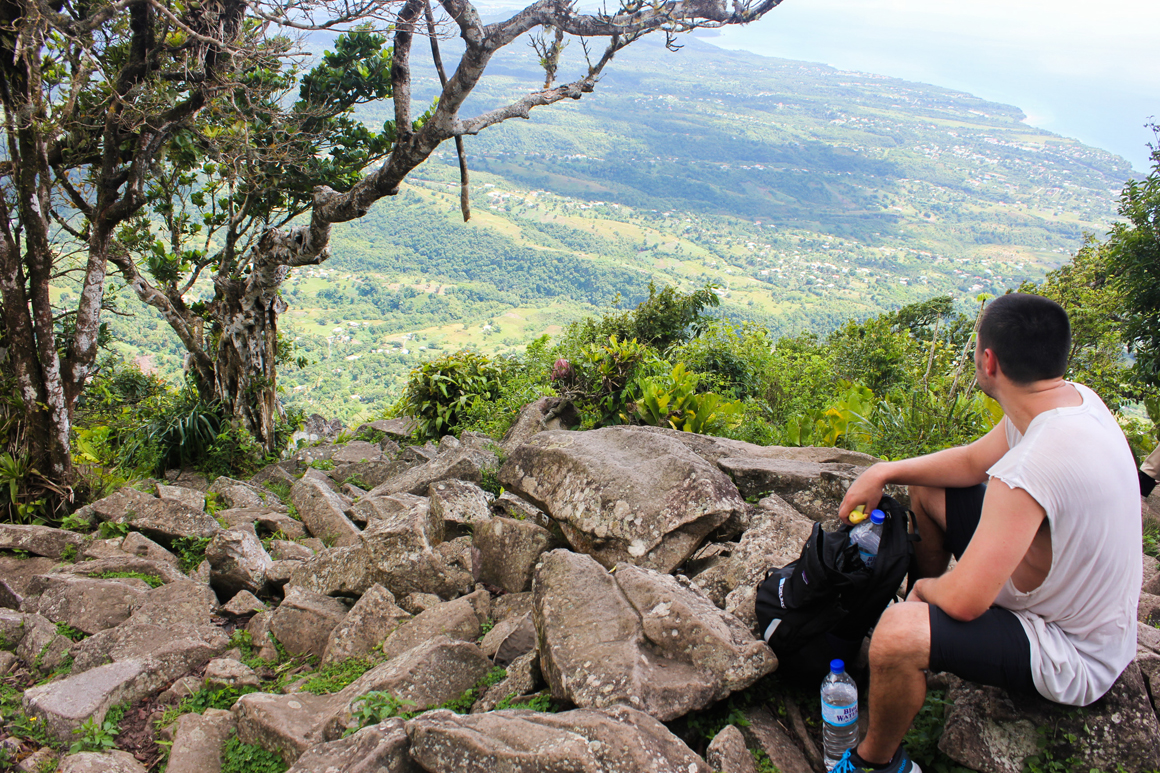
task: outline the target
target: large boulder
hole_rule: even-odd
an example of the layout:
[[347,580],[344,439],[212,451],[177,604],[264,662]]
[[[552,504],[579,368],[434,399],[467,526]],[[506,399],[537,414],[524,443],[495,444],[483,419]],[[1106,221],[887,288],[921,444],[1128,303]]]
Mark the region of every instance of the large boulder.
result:
[[167,627],[172,626],[211,626],[213,614],[218,610],[217,598],[210,586],[191,580],[182,580],[151,589],[135,604],[129,622]]
[[[725,726],[711,741],[706,750],[706,759],[713,770],[723,773],[758,773],[755,763],[747,747],[743,736],[736,726],[730,724]],[[806,771],[809,767],[804,767],[799,770]],[[783,770],[779,765],[778,770]]]
[[306,530],[301,521],[296,520],[286,512],[268,507],[248,508],[230,509],[218,511],[214,516],[229,528],[248,525],[253,527],[255,533],[260,536],[271,535],[280,532],[287,538],[293,540],[307,537]]
[[560,524],[565,536],[575,549],[593,556],[608,568],[618,563],[631,563],[671,573],[691,555],[709,532],[746,507],[743,499],[727,476],[677,441],[660,434],[641,432],[632,427],[611,427],[585,432],[556,431],[539,433],[511,453],[500,472],[500,483],[538,505]]
[[[279,561],[279,565],[290,563],[293,567],[287,585],[299,587],[323,595],[362,596],[373,584],[367,550],[361,542],[350,546],[323,550],[305,561]],[[271,572],[267,571],[268,579]]]
[[550,531],[530,521],[524,521],[501,517],[496,517],[475,525],[473,532],[473,547],[479,551],[480,580],[513,593],[530,590],[535,566],[542,554],[558,546],[558,540]]
[[131,556],[147,560],[168,563],[175,567],[180,567],[180,559],[174,554],[157,543],[138,532],[130,532],[120,543],[119,550]]
[[482,623],[488,618],[489,606],[489,597],[486,591],[477,591],[469,595],[437,605],[402,623],[383,643],[382,650],[388,658],[396,656],[437,636],[443,635],[453,640],[474,642],[481,637]]
[[[434,516],[426,500],[419,500],[405,511],[391,507],[388,513],[370,520],[362,536],[368,560],[370,577],[391,591],[397,598],[414,593],[432,593],[444,598],[453,598],[469,591],[475,583],[471,573],[458,566],[438,549],[445,537],[444,521]],[[360,500],[360,505],[373,506],[376,498],[373,494]]]
[[309,748],[319,743],[337,740],[357,724],[354,714],[358,701],[369,692],[386,692],[399,699],[411,702],[410,710],[422,710],[458,698],[488,672],[490,664],[475,645],[437,637],[372,669],[338,693],[323,696],[301,693],[278,695],[255,693],[243,696],[233,708],[238,724],[238,739],[279,754],[288,762],[293,762]]
[[216,495],[228,508],[258,508],[263,506],[269,493],[257,486],[224,476],[215,479],[209,488],[207,493]]
[[423,773],[408,755],[409,743],[402,718],[391,718],[381,723],[363,728],[349,737],[313,746],[299,758],[286,773],[395,773]]
[[69,548],[75,557],[84,547],[86,540],[84,536],[70,531],[37,525],[24,525],[0,523],[0,550],[21,550],[35,555],[59,560]]
[[202,714],[190,713],[181,715],[178,719],[165,773],[220,773],[222,748],[236,725],[230,711],[210,708]]
[[67,756],[63,759],[57,769],[57,773],[146,773],[147,769],[133,755],[117,749],[102,753],[94,752],[82,752]]
[[78,563],[61,565],[52,570],[52,574],[66,574],[79,576],[98,577],[111,574],[125,574],[146,575],[164,583],[182,582],[189,579],[178,567],[169,561],[142,558],[119,550],[117,555]]
[[478,483],[482,480],[482,470],[495,466],[499,462],[494,453],[471,447],[464,446],[438,455],[429,461],[407,470],[371,490],[370,495],[383,496],[405,492],[418,495],[425,495],[432,483],[453,479]]
[[66,624],[86,634],[90,634],[119,625],[130,617],[133,607],[151,588],[141,579],[94,579],[64,575],[41,575],[33,586],[34,592],[39,594],[36,610],[25,610],[37,612],[53,622]]
[[1102,699],[1080,710],[1052,703],[1036,695],[1010,694],[999,688],[977,685],[952,678],[952,685],[948,691],[944,731],[938,747],[952,759],[982,773],[1023,773],[1025,758],[1040,751],[1040,743],[1045,740],[1054,759],[1065,763],[1073,770],[1109,770],[1150,771],[1160,767],[1160,724],[1151,705],[1139,667],[1132,662]]
[[339,447],[331,455],[330,460],[336,464],[370,462],[380,461],[383,455],[380,445],[360,440],[355,440]]
[[196,627],[188,624],[164,626],[130,622],[97,633],[73,645],[69,650],[74,659],[72,673],[78,674],[109,663],[137,659],[152,658],[155,666],[177,676],[196,665],[207,661],[225,651],[228,646],[229,637],[218,628],[210,626]]
[[351,503],[346,498],[334,491],[323,482],[314,478],[307,476],[296,482],[291,491],[291,499],[303,523],[313,536],[320,538],[330,546],[348,546],[358,542],[360,532],[347,515]]
[[411,757],[429,773],[539,773],[544,770],[583,773],[710,773],[711,767],[661,723],[644,713],[622,705],[602,710],[576,710],[555,714],[516,709],[462,716],[446,710],[431,711],[406,723]]
[[359,599],[351,610],[331,632],[322,659],[322,664],[335,663],[354,657],[365,657],[381,646],[386,639],[403,623],[411,619],[411,615],[396,605],[394,595],[381,585],[374,584]]
[[611,574],[588,556],[557,549],[545,555],[536,572],[533,594],[534,619],[539,638],[542,671],[554,697],[588,708],[601,708],[623,702],[666,721],[699,709],[749,685],[777,667],[776,657],[739,620],[715,607],[708,598],[670,576],[628,564],[619,565]]
[[185,537],[208,538],[222,529],[213,517],[202,511],[180,502],[158,498],[125,486],[113,494],[90,505],[93,511],[101,521],[127,524],[168,548],[175,539]]
[[332,631],[343,619],[349,611],[348,606],[340,600],[308,591],[291,585],[285,598],[272,615],[270,621],[270,631],[291,654],[310,654],[321,658],[325,651]]
[[427,491],[433,516],[442,519],[447,527],[452,527],[460,531],[468,530],[489,520],[491,516],[489,499],[490,495],[474,484],[461,481],[447,480],[432,484]]
[[265,572],[273,562],[258,538],[249,532],[231,529],[217,533],[206,547],[205,556],[211,568],[211,584],[226,599],[243,590],[260,594],[266,587]]
[[499,444],[503,451],[510,454],[514,449],[531,439],[534,435],[544,431],[567,430],[577,426],[580,422],[579,414],[569,400],[559,397],[547,396],[538,399],[524,406],[516,420],[505,434]]

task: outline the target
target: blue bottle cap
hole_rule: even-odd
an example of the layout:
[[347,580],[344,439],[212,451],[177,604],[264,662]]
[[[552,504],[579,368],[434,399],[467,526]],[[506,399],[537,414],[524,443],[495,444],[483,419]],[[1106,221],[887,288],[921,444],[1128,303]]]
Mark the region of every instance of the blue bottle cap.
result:
[[876,509],[871,512],[870,519],[872,523],[876,524],[880,524],[884,522],[886,516],[884,512],[880,509]]
[[833,659],[830,664],[831,671],[834,673],[842,673],[845,669],[844,665],[844,661],[840,659]]

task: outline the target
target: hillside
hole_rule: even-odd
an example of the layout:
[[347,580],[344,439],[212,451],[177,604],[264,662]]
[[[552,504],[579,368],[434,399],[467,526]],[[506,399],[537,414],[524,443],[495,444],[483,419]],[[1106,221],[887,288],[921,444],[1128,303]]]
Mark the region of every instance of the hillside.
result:
[[[400,378],[430,351],[475,345],[489,351],[507,352],[586,313],[644,297],[649,280],[689,288],[714,282],[722,287],[723,314],[769,325],[775,333],[830,328],[845,320],[948,291],[962,301],[1037,277],[1079,247],[1084,230],[1103,234],[1130,168],[1122,158],[1022,124],[1020,110],[936,87],[719,49],[691,37],[678,53],[646,41],[622,52],[597,90],[582,100],[537,111],[530,122],[509,122],[466,140],[472,176],[473,218],[465,225],[458,214],[455,152],[449,147],[414,174],[397,198],[380,203],[366,218],[336,230],[332,259],[317,269],[298,271],[283,290],[290,307],[282,328],[313,364],[281,374],[287,402],[341,417],[381,408],[396,395]],[[488,109],[542,79],[530,48],[518,46],[495,62],[467,112]],[[125,351],[157,353],[151,364],[174,374],[180,361],[175,341],[162,322],[146,312],[143,319],[111,321]],[[370,124],[381,123],[390,105],[371,105],[361,115]],[[568,49],[562,76],[581,65],[580,52]],[[128,298],[121,304],[140,313],[140,305]]]

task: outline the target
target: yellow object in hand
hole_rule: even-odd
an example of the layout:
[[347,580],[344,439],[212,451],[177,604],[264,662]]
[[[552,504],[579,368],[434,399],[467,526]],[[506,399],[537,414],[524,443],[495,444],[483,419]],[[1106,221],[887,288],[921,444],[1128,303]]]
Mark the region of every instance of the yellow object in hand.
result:
[[848,518],[849,522],[852,524],[856,524],[866,519],[869,516],[865,512],[865,505],[858,505],[851,513]]

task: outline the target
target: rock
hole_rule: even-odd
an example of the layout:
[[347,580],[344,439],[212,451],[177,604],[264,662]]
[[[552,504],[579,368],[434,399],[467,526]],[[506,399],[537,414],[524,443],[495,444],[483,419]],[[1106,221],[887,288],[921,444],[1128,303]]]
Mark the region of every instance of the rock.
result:
[[164,546],[170,546],[174,539],[184,537],[209,538],[222,529],[212,516],[181,503],[157,498],[128,487],[124,487],[110,496],[91,504],[99,520],[120,523],[126,523]]
[[215,535],[205,550],[205,555],[211,566],[211,585],[225,598],[244,590],[253,593],[262,592],[266,585],[265,571],[273,562],[256,536],[242,531],[226,530]]
[[123,552],[136,557],[151,561],[164,562],[172,565],[177,569],[180,565],[180,559],[172,553],[154,541],[137,532],[130,532],[120,543],[119,549]]
[[379,445],[360,440],[354,440],[340,447],[332,454],[331,459],[335,464],[350,463],[375,462],[382,459],[382,451]]
[[[366,495],[367,491],[349,482],[344,482],[341,487],[339,493],[353,501],[361,497]],[[372,488],[368,484],[367,489]]]
[[321,482],[305,477],[296,483],[291,492],[291,499],[303,523],[311,534],[334,546],[349,546],[358,542],[360,532],[346,515],[351,503]]
[[246,626],[246,631],[251,634],[251,638],[256,656],[260,659],[273,662],[279,660],[280,656],[271,638],[270,627],[271,613],[261,612],[254,616]]
[[731,555],[693,577],[693,582],[720,607],[725,608],[748,625],[756,625],[756,616],[753,608],[757,585],[771,569],[787,565],[798,558],[812,531],[813,523],[786,505],[784,512],[768,518],[747,532]]
[[554,714],[515,709],[471,715],[458,715],[445,709],[429,712],[405,723],[412,757],[425,770],[434,773],[492,773],[538,773],[542,771],[571,771],[595,773],[710,773],[710,767],[662,724],[646,714],[625,706],[617,706],[602,710],[581,709]]
[[78,555],[83,549],[87,540],[84,536],[70,531],[37,525],[22,525],[6,523],[0,523],[0,550],[21,550],[35,555],[60,560],[66,551],[70,550],[74,556]]
[[745,718],[748,723],[741,732],[754,746],[763,750],[771,762],[781,771],[810,771],[811,767],[805,756],[767,708],[758,706],[745,710]]
[[305,561],[314,557],[315,551],[299,543],[286,540],[275,539],[270,541],[270,556],[276,560],[290,560]]
[[535,650],[537,646],[537,635],[532,616],[529,614],[524,617],[515,621],[515,625],[503,638],[496,647],[492,658],[497,666],[506,667],[519,658]]
[[411,619],[411,615],[396,605],[394,596],[381,585],[373,584],[331,633],[322,660],[322,665],[338,662],[354,657],[365,657],[381,645],[401,623]]
[[481,470],[497,465],[498,460],[494,453],[468,447],[463,447],[438,456],[430,461],[410,469],[374,488],[369,494],[376,496],[384,496],[405,492],[418,495],[426,494],[431,484],[450,479],[479,483],[482,477]]
[[266,569],[266,580],[268,585],[271,589],[278,590],[283,588],[290,580],[293,575],[301,566],[303,562],[296,560],[275,561]]
[[532,593],[508,593],[493,599],[491,607],[491,618],[497,623],[512,617],[520,617],[532,611]]
[[300,480],[311,480],[322,484],[337,494],[339,489],[337,482],[332,478],[330,473],[311,467],[304,472]]
[[33,587],[40,595],[36,611],[53,622],[66,624],[87,634],[92,634],[118,625],[129,618],[134,603],[140,600],[150,588],[146,583],[138,579],[94,579],[61,575],[42,575]]
[[[758,773],[753,758],[749,752],[742,734],[733,724],[725,726],[710,742],[706,751],[706,760],[712,769],[721,773]],[[804,772],[809,770],[808,765],[798,769]],[[779,771],[784,769],[778,765]]]
[[226,614],[237,617],[244,616],[261,611],[265,611],[269,608],[250,592],[245,590],[241,590],[230,599],[231,600],[221,607],[221,611]]
[[56,771],[57,767],[57,756],[55,751],[47,747],[43,747],[22,760],[15,766],[15,770],[21,773],[41,773],[48,770]]
[[288,584],[323,595],[362,596],[373,583],[366,549],[361,543],[346,547],[325,549],[305,561],[286,561],[292,568]]
[[51,573],[58,565],[57,560],[44,557],[31,556],[27,558],[21,558],[11,555],[0,555],[0,578],[8,588],[10,593],[5,593],[10,605],[15,596],[22,598],[30,595],[28,589],[35,576]]
[[608,568],[618,563],[633,563],[667,573],[681,565],[694,551],[706,535],[746,505],[731,481],[721,472],[676,441],[662,435],[638,432],[634,427],[609,427],[585,432],[552,431],[539,433],[512,452],[498,475],[502,484],[541,507],[560,525],[567,540],[577,551],[591,555]]
[[459,533],[464,533],[479,524],[490,520],[491,514],[488,494],[475,484],[452,480],[448,480],[432,484],[427,491],[433,516],[443,520],[446,528],[454,529]]
[[215,479],[208,490],[208,494],[216,494],[226,507],[231,509],[246,508],[262,508],[265,504],[266,492],[257,486],[227,477],[222,476]]
[[21,642],[27,631],[26,624],[26,613],[5,609],[0,609],[0,650],[7,651],[14,651]]
[[284,467],[295,463],[289,462],[282,462],[268,465],[250,478],[248,482],[251,486],[277,494],[277,490],[281,489],[287,494],[297,479]]
[[1146,553],[1142,555],[1142,566],[1143,570],[1141,587],[1144,592],[1152,593],[1154,595],[1160,595],[1157,591],[1160,590],[1160,561]]
[[400,439],[406,439],[412,437],[417,427],[417,423],[413,418],[404,416],[391,419],[374,421],[369,423],[365,426],[383,433],[389,437]]
[[218,603],[217,597],[209,586],[192,580],[183,580],[149,590],[139,602],[134,605],[130,622],[163,626],[183,625],[208,626],[212,624],[212,617],[217,609]]
[[229,711],[210,708],[202,714],[189,713],[181,715],[177,720],[173,743],[165,773],[221,773],[221,750],[233,730],[235,723]]
[[71,640],[58,634],[55,624],[39,614],[31,613],[23,616],[23,633],[15,650],[16,656],[31,670],[43,673],[50,673],[63,663],[73,645]]
[[[444,539],[444,522],[434,517],[429,506],[423,503],[406,510],[370,520],[362,536],[367,555],[370,577],[391,591],[397,598],[412,593],[433,593],[443,598],[453,598],[469,591],[474,583],[471,573],[450,562],[435,549]],[[373,505],[375,498],[373,493],[359,502],[361,506],[369,501]]]
[[57,769],[57,773],[147,773],[147,769],[131,754],[118,750],[114,750],[105,753],[83,752],[65,757]]
[[[804,461],[763,457],[722,458],[718,462],[719,467],[733,479],[744,496],[763,496],[771,492],[779,496],[798,511],[830,528],[838,526],[837,511],[848,487],[864,470],[865,466],[846,463]],[[892,495],[898,494],[898,487],[892,487],[886,492]]]
[[492,508],[497,514],[504,515],[510,518],[521,521],[527,520],[549,529],[553,523],[547,514],[534,505],[508,491],[504,491],[492,504]]
[[405,493],[386,496],[368,496],[353,504],[351,516],[356,522],[367,524],[374,520],[389,519],[397,515],[406,513],[418,507],[427,507],[431,503],[428,498]]
[[163,705],[170,705],[178,703],[184,698],[201,690],[203,686],[203,680],[197,677],[191,676],[187,676],[177,679],[172,686],[158,695],[157,702]]
[[254,670],[235,659],[229,658],[217,658],[210,661],[206,666],[204,677],[204,683],[207,689],[229,688],[256,687],[260,686],[260,680]]
[[408,754],[409,741],[405,732],[403,719],[392,718],[380,723],[363,728],[349,737],[311,747],[295,763],[286,773],[388,773],[423,773],[412,761]]
[[123,552],[118,556],[87,561],[76,564],[59,566],[53,570],[53,574],[63,574],[94,577],[111,573],[117,574],[124,573],[141,574],[155,578],[163,583],[183,582],[189,579],[177,566],[166,561],[160,561],[137,557]]
[[14,653],[8,651],[0,650],[0,677],[5,676],[11,672],[13,668],[17,666],[19,660]]
[[558,541],[551,532],[532,522],[498,517],[476,524],[473,535],[473,546],[480,552],[480,567],[479,580],[513,593],[530,591],[534,568],[542,554],[558,546]]
[[495,653],[506,638],[519,628],[530,623],[534,640],[535,633],[534,624],[531,624],[531,616],[530,611],[521,617],[511,617],[494,623],[491,629],[485,633],[480,642],[481,649],[487,657],[494,658]]
[[244,524],[252,526],[255,533],[262,537],[279,533],[290,539],[300,539],[306,536],[306,529],[302,523],[292,517],[286,512],[268,507],[221,510],[215,516],[227,525],[227,528],[240,526]]
[[189,624],[166,626],[130,622],[120,626],[102,631],[73,645],[69,651],[74,659],[72,673],[79,674],[112,662],[152,658],[153,665],[171,675],[170,680],[179,677],[224,652],[228,645],[229,637],[218,628],[209,626],[197,627]]
[[409,594],[398,601],[400,607],[413,615],[417,615],[429,609],[436,607],[445,602],[442,598],[434,594],[422,593]]
[[475,642],[480,636],[482,622],[487,619],[488,595],[486,591],[477,591],[469,595],[446,602],[425,611],[398,626],[395,630],[383,643],[382,651],[390,659],[440,634],[454,640]]
[[490,664],[475,645],[438,637],[368,671],[337,694],[323,696],[301,693],[282,695],[254,693],[241,697],[233,708],[238,724],[238,739],[279,754],[288,762],[292,762],[315,744],[340,739],[348,728],[356,725],[352,712],[353,704],[369,692],[381,691],[411,702],[415,711],[438,705],[460,696],[490,670]]
[[6,609],[19,610],[23,603],[23,596],[16,592],[4,579],[0,579],[0,609]]
[[670,576],[628,564],[619,565],[611,574],[589,557],[557,549],[545,555],[536,572],[533,594],[534,623],[539,636],[541,667],[554,697],[582,707],[602,708],[622,702],[667,721],[699,709],[749,685],[776,667],[776,658],[740,621],[715,607],[709,599]]
[[165,481],[171,485],[178,486],[203,492],[208,489],[209,481],[203,474],[190,470],[184,470],[172,469],[165,472]]
[[160,499],[178,502],[196,510],[205,510],[205,491],[179,486],[174,486],[162,484],[158,484],[156,488],[157,495]]
[[182,674],[199,667],[208,659],[188,661],[179,665],[186,670],[181,673],[173,673],[174,663],[166,663],[151,656],[144,658],[133,658],[103,665],[63,679],[27,689],[21,702],[25,713],[39,718],[51,736],[68,745],[75,739],[73,730],[92,717],[100,723],[109,707],[121,703],[131,704],[158,691]]
[[506,674],[503,679],[490,687],[472,706],[471,713],[479,713],[493,710],[501,702],[506,699],[531,695],[540,689],[543,684],[543,678],[540,670],[538,653],[529,650],[506,666]]
[[[524,406],[516,420],[504,435],[499,444],[500,448],[508,454],[539,432],[571,429],[580,423],[579,415],[570,401],[564,398],[548,396],[540,398]],[[546,418],[551,413],[552,418]]]
[[[946,721],[939,748],[951,758],[982,773],[1022,773],[1024,759],[1038,751],[1037,741],[1043,737],[1037,728],[1049,727],[1049,739],[1057,739],[1064,747],[1051,750],[1056,760],[1072,759],[1075,770],[1114,770],[1120,768],[1133,771],[1154,770],[1160,763],[1160,725],[1150,703],[1139,667],[1134,662],[1124,671],[1104,697],[1080,711],[1054,704],[1036,695],[1011,695],[1000,689],[955,680],[947,693]],[[1070,736],[1076,740],[1069,744],[1064,739]]]
[[337,599],[311,592],[296,586],[288,586],[288,591],[282,603],[272,615],[270,621],[270,631],[290,654],[312,654],[320,657],[324,654],[330,634],[348,612],[348,607]]

